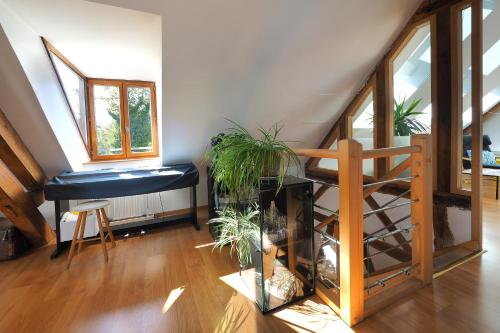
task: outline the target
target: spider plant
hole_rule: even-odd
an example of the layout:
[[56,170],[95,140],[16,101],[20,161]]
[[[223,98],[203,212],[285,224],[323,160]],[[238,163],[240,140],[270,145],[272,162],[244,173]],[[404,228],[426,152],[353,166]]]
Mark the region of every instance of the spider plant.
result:
[[227,192],[233,202],[239,202],[249,198],[260,183],[261,177],[276,177],[278,191],[281,187],[288,169],[292,166],[300,167],[300,161],[292,149],[283,141],[278,138],[282,128],[275,124],[270,129],[259,128],[259,137],[255,138],[241,125],[229,120],[233,126],[223,134],[216,137],[217,144],[213,145],[206,153],[205,158],[211,162],[210,172],[218,187],[223,191]]
[[409,136],[413,134],[423,133],[427,133],[429,129],[427,125],[416,119],[417,116],[425,113],[416,110],[422,99],[415,99],[407,106],[406,96],[402,101],[398,103],[395,99],[394,102],[394,110],[393,114],[394,122],[394,136]]
[[232,256],[235,250],[241,266],[251,263],[251,244],[252,240],[257,240],[259,236],[259,210],[257,205],[250,205],[242,212],[231,206],[226,206],[222,211],[218,211],[219,218],[212,219],[207,223],[216,223],[215,227],[219,235],[215,242],[214,249],[218,248],[220,250],[227,245],[230,245],[230,255]]

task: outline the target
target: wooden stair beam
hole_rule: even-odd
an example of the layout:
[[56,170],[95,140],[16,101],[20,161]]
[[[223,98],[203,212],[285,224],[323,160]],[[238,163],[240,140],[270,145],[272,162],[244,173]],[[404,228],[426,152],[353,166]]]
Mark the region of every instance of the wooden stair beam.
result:
[[314,194],[313,198],[313,202],[315,203],[327,192],[330,187],[326,185],[321,185],[318,189]]
[[[387,255],[401,262],[406,262],[411,260],[411,251],[409,254],[408,252],[398,248],[389,251],[385,253]],[[378,251],[384,251],[394,246],[389,243],[379,240],[372,242],[369,245]],[[314,212],[314,218],[319,221],[322,222],[329,218],[329,217],[323,214],[318,212]],[[335,225],[334,232],[332,233],[338,240],[338,225]],[[367,237],[370,236],[366,233],[363,233],[363,237]],[[314,228],[318,228],[322,225],[320,223]]]
[[329,215],[331,216],[327,216],[316,226],[319,230],[320,229],[328,225],[333,222],[337,222],[338,221],[338,217],[335,215]]
[[[398,228],[392,224],[393,222],[386,213],[385,211],[381,211],[375,214],[387,229],[389,231],[394,231]],[[400,244],[402,244],[402,248],[410,253],[411,253],[412,249],[410,245],[406,243],[406,238],[400,233],[393,236],[396,241]],[[381,208],[380,206],[372,196],[365,197],[365,202],[369,205],[372,210],[377,210]]]
[[24,191],[24,189],[3,163],[0,163],[0,211],[23,233],[34,246],[41,246],[51,242],[54,238],[54,233],[38,209],[29,193]]
[[12,173],[26,189],[28,191],[42,190],[47,178],[44,172],[25,145],[0,108],[0,158],[2,161]]
[[[380,240],[376,240],[372,242],[369,245],[378,251],[388,251],[385,254],[401,262],[407,262],[411,260],[412,259],[412,255],[406,251],[399,248],[393,248],[395,245]],[[365,237],[368,235],[364,233]],[[394,249],[388,250],[391,248],[392,248]]]
[[[379,181],[383,181],[390,180],[394,179],[411,166],[411,158],[409,157],[392,169],[383,177],[377,180]],[[377,185],[371,186],[365,189],[363,194],[364,198],[365,198],[371,195],[376,192],[381,188],[387,184],[381,184]]]

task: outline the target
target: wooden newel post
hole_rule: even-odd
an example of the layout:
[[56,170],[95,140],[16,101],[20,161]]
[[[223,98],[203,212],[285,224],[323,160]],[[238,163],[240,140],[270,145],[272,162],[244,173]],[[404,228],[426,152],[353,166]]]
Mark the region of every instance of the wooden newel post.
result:
[[364,315],[364,290],[363,283],[364,279],[363,260],[363,233],[364,229],[363,204],[362,146],[354,140],[340,140],[339,147],[339,217],[340,265],[340,316],[350,327],[363,319]]
[[420,152],[412,153],[412,160],[411,171],[414,178],[411,183],[411,199],[417,201],[413,203],[411,211],[412,219],[412,224],[417,225],[413,230],[412,259],[412,265],[419,264],[416,275],[424,284],[428,284],[432,283],[433,267],[433,195],[432,182],[433,178],[432,171],[432,144],[430,135],[415,135],[411,137],[411,145],[421,147]]

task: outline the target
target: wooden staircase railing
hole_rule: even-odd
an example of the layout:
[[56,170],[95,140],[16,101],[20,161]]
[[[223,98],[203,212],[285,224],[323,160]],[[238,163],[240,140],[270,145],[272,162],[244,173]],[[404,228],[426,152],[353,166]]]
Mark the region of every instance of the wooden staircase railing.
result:
[[[431,139],[429,135],[416,135],[411,137],[411,146],[368,150],[363,151],[359,143],[351,139],[339,141],[339,150],[317,149],[294,149],[298,155],[316,158],[338,158],[338,174],[339,212],[329,216],[317,212],[314,217],[321,222],[315,227],[329,227],[331,237],[336,240],[339,250],[339,297],[333,297],[318,288],[316,293],[338,313],[343,320],[350,326],[354,325],[409,290],[431,283],[433,270],[432,265],[433,256],[432,195]],[[406,178],[410,183],[410,201],[400,204],[388,204],[380,206],[371,196],[384,186],[393,182],[402,181],[397,178],[407,169],[411,169],[411,177]],[[411,156],[392,169],[383,177],[371,184],[363,184],[363,159],[384,158],[407,154]],[[371,256],[367,256],[365,249],[367,243],[377,251],[399,259],[402,262],[391,270],[366,276],[364,272],[365,264],[369,273],[373,266],[370,262]],[[392,222],[385,213],[386,210],[397,208],[404,205],[411,205],[411,225],[403,231],[411,231],[412,238],[409,242],[401,234],[402,229],[397,226],[398,221]],[[377,215],[384,226],[385,234],[368,235],[364,229],[364,220],[367,215]],[[327,191],[327,185],[322,184],[314,195],[315,202]],[[391,236],[397,241],[398,247],[383,241]],[[364,202],[367,202],[372,211],[364,212]]]

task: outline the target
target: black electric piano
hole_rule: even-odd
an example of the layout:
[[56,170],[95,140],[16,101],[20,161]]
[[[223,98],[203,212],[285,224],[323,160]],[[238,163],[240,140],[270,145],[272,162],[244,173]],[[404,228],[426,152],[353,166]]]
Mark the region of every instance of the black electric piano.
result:
[[[190,188],[191,194],[190,214],[176,217],[178,221],[191,221],[196,229],[200,229],[197,220],[196,187],[199,181],[199,173],[195,165],[190,163],[150,168],[105,169],[101,170],[77,172],[65,172],[51,179],[44,188],[45,199],[55,203],[55,218],[57,242],[56,248],[51,258],[57,257],[64,248],[60,238],[61,209],[68,210],[69,200],[82,200],[103,199],[137,195],[167,191],[186,188]],[[155,224],[172,221],[172,217],[154,220]]]

